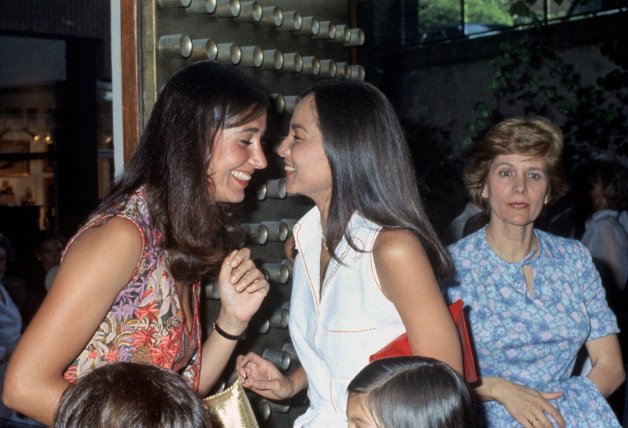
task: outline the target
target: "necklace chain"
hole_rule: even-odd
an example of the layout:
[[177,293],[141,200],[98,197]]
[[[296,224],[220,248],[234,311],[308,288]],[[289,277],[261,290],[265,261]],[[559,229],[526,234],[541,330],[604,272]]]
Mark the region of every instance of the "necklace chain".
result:
[[329,251],[329,249],[327,245],[327,240],[324,232],[321,226],[321,232],[322,244],[325,250],[328,251]]

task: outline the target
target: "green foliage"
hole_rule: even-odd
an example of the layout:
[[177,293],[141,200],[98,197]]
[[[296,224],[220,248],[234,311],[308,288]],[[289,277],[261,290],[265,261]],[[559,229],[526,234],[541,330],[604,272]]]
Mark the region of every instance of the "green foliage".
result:
[[567,155],[585,151],[610,151],[620,155],[628,156],[628,39],[627,35],[609,34],[607,41],[601,45],[600,55],[607,57],[617,67],[591,84],[585,84],[573,65],[568,63],[548,44],[540,30],[532,30],[515,42],[502,43],[499,55],[490,62],[493,74],[489,87],[495,98],[495,104],[479,103],[475,106],[477,117],[467,125],[470,135],[464,142],[462,149],[490,126],[502,119],[502,107],[514,106],[526,115],[548,116],[560,125],[565,135],[565,151]]
[[[446,24],[459,23],[461,15],[461,5],[460,0],[432,0],[432,1],[419,1],[419,24],[422,31],[425,31],[432,27]],[[465,22],[512,25],[513,21],[508,11],[508,6],[511,0],[465,0]]]

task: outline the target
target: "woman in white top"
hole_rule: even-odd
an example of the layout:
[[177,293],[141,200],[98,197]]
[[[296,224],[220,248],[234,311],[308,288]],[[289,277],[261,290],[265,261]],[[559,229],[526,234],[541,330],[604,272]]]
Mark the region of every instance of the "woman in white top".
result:
[[347,385],[358,371],[368,364],[368,357],[407,330],[413,354],[434,357],[462,372],[462,362],[459,339],[437,281],[449,273],[450,262],[423,209],[409,151],[394,110],[383,94],[370,84],[353,81],[328,81],[319,84],[307,91],[297,106],[290,124],[290,132],[276,151],[284,159],[288,192],[301,194],[313,200],[316,206],[293,227],[297,256],[295,263],[291,301],[290,334],[301,364],[300,368],[285,376],[268,361],[252,353],[238,357],[236,368],[246,387],[264,397],[275,400],[288,399],[307,387],[310,407],[295,423],[297,427],[346,427]]

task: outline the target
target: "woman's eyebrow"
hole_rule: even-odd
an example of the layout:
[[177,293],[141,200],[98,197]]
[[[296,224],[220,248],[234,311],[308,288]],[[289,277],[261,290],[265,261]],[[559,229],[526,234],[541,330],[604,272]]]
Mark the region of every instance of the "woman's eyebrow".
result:
[[302,125],[298,124],[291,124],[290,126],[291,130],[301,129],[302,130],[306,133],[308,133],[306,128]]

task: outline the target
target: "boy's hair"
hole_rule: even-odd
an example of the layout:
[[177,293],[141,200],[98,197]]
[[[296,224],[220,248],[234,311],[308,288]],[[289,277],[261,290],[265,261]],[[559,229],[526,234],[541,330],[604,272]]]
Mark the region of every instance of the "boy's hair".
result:
[[348,386],[348,393],[353,394],[364,394],[364,402],[379,427],[412,428],[469,428],[474,426],[474,397],[471,389],[461,375],[445,364],[432,358],[413,356],[382,358],[369,364],[356,375]]
[[84,427],[101,428],[124,428],[128,427],[141,428],[167,427],[178,428],[209,428],[213,426],[210,415],[203,403],[181,377],[174,372],[157,366],[128,362],[118,362],[99,367],[81,377],[67,388],[63,394],[54,421],[54,428],[80,428]]

